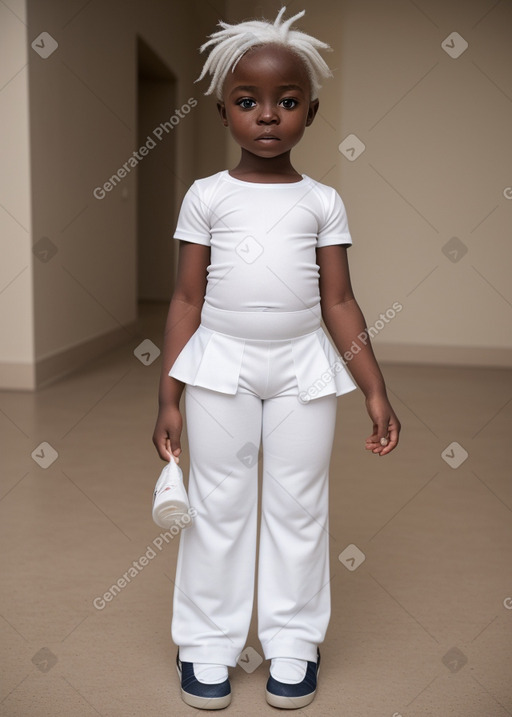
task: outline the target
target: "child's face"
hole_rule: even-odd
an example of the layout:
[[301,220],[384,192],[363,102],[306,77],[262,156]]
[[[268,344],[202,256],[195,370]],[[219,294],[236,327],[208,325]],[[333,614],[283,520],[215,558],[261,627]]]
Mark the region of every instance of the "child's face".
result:
[[295,54],[286,48],[276,45],[266,45],[253,48],[242,57],[233,72],[229,72],[223,87],[223,101],[217,104],[224,125],[228,127],[234,139],[243,149],[261,158],[273,158],[290,151],[302,138],[305,128],[311,124],[318,108],[318,100],[310,101],[310,81],[304,64]]

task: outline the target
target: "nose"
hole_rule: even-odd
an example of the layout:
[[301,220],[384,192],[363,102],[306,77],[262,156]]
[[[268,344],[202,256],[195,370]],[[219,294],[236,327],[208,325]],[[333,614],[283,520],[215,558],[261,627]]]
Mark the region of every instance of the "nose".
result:
[[263,125],[270,124],[275,124],[279,123],[279,116],[274,105],[271,103],[265,103],[261,108],[258,118],[258,123]]

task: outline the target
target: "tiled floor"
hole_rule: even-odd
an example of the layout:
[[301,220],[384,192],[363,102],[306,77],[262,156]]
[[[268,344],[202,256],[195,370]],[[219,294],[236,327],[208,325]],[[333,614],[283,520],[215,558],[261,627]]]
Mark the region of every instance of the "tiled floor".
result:
[[[505,717],[512,714],[512,520],[512,489],[510,464],[512,371],[400,366],[385,366],[385,372],[393,402],[404,426],[401,446],[394,454],[382,460],[363,451],[370,428],[360,391],[341,398],[331,476],[332,589],[333,613],[323,658],[318,695],[313,704],[295,714],[361,717]],[[0,714],[12,717],[131,717],[193,714],[180,700],[170,633],[171,599],[178,539],[164,543],[150,513],[152,488],[162,466],[151,444],[160,360],[145,366],[132,352],[147,337],[160,346],[165,306],[144,307],[139,335],[83,371],[37,393],[0,393],[2,480],[0,507],[2,539],[0,637],[3,650]],[[268,662],[257,666],[252,650],[247,664],[232,671],[233,702],[226,715],[275,715],[263,698]],[[350,571],[337,557],[352,544],[364,554],[366,560]],[[131,566],[131,580],[109,603],[102,597]],[[247,646],[261,652],[253,624]],[[138,559],[148,554],[145,567]]]

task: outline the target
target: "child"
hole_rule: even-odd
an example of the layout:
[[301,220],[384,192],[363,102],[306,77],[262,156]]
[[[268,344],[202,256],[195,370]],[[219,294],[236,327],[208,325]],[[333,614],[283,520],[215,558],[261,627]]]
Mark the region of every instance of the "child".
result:
[[[206,94],[216,93],[220,118],[242,150],[239,165],[193,183],[183,202],[175,235],[180,241],[178,276],[166,326],[158,417],[153,439],[161,458],[179,457],[182,423],[179,404],[184,385],[190,459],[189,500],[197,514],[191,527],[181,535],[174,595],[172,637],[179,648],[177,662],[184,702],[200,709],[225,708],[232,700],[227,667],[235,667],[246,642],[253,605],[257,526],[258,450],[263,448],[263,480],[258,572],[258,633],[265,658],[272,660],[265,694],[270,705],[288,710],[311,703],[316,691],[320,644],[324,639],[330,615],[328,536],[328,470],[334,432],[337,396],[356,387],[320,324],[322,318],[340,354],[345,354],[365,329],[365,321],[352,293],[346,254],[351,241],[343,204],[335,190],[295,171],[289,155],[317,114],[319,81],[331,73],[318,51],[329,46],[289,26],[305,13],[301,12],[283,23],[283,7],[274,22],[256,21],[222,26],[201,49],[212,49],[199,80],[209,71],[213,79]],[[385,384],[368,340],[350,360],[350,372],[364,394],[373,429],[365,448],[383,457],[397,446],[400,425],[387,399]]]

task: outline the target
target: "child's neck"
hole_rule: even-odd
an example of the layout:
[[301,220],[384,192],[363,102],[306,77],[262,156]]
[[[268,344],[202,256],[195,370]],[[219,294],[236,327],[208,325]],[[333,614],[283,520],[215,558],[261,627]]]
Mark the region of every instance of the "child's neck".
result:
[[295,170],[290,161],[290,152],[271,158],[262,158],[243,149],[239,164],[233,169],[229,171],[230,175],[235,178],[250,182],[259,183],[292,183],[302,180],[302,175]]

